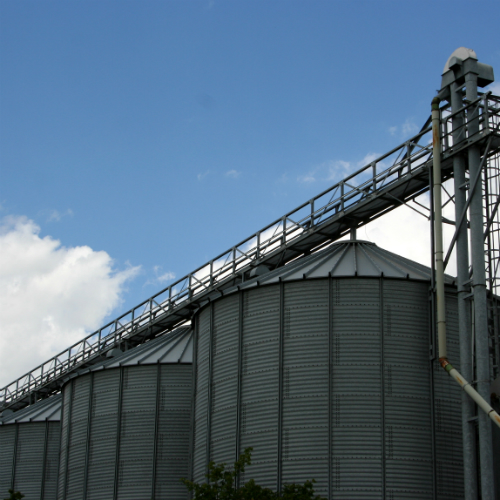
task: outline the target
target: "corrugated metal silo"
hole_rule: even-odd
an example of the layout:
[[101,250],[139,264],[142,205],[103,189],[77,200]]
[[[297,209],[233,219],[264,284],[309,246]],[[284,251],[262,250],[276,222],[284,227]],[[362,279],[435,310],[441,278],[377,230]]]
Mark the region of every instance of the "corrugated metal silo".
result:
[[[348,241],[335,244],[323,251],[297,260],[282,268],[263,274],[227,291],[204,307],[195,318],[195,392],[193,458],[193,478],[201,482],[209,460],[230,463],[248,446],[254,447],[252,463],[246,474],[264,486],[278,489],[280,484],[316,479],[316,492],[330,498],[355,499],[418,499],[462,497],[460,389],[430,357],[430,269],[368,243]],[[448,278],[448,293],[453,295],[447,303],[449,356],[458,367],[459,361],[454,289]]]
[[56,496],[58,463],[59,459],[61,396],[56,395],[15,412],[6,411],[0,419],[0,497],[8,497],[8,490],[13,489],[24,494],[26,500],[55,500]]
[[188,462],[192,389],[192,334],[189,327],[183,327],[169,334],[146,343],[89,369],[78,372],[63,386],[63,406],[58,496],[59,500],[164,499],[187,499],[187,491],[179,478],[188,476]]

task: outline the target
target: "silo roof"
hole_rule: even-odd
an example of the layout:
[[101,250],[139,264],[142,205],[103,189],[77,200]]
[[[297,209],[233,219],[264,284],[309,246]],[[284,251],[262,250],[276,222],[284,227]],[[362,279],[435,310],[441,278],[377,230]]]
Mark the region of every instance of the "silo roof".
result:
[[192,363],[193,355],[193,338],[191,326],[186,326],[177,328],[171,332],[167,333],[122,353],[119,349],[114,349],[112,357],[89,367],[82,368],[73,372],[63,379],[65,382],[75,377],[83,375],[92,371],[96,371],[127,366],[147,365],[160,363],[165,364]]
[[[239,289],[260,285],[275,283],[281,281],[289,281],[302,279],[331,277],[379,277],[422,280],[429,281],[431,277],[431,269],[426,266],[405,258],[381,248],[372,242],[356,240],[345,240],[331,245],[325,249],[304,257],[299,258],[282,267],[275,270],[266,272],[244,283],[239,285]],[[455,280],[452,276],[445,275],[445,284],[454,284]]]
[[62,398],[61,394],[57,394],[15,412],[4,411],[2,416],[0,419],[0,424],[9,424],[34,422],[57,421],[61,421],[61,410]]

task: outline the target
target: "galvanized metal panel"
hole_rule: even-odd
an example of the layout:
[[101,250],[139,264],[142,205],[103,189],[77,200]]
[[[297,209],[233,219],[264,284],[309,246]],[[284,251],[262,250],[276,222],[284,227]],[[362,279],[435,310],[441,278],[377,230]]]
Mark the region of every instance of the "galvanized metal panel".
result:
[[45,423],[39,422],[28,424],[19,424],[18,435],[14,490],[23,492],[27,500],[33,500],[40,497],[42,485],[46,427]]
[[382,466],[380,458],[367,458],[362,455],[358,455],[350,454],[350,456],[335,456],[333,460],[332,473],[332,498],[353,499],[378,499],[383,496]]
[[329,388],[329,293],[327,280],[312,280],[298,283],[286,283],[284,289],[284,330],[283,389],[282,482],[287,483],[316,479],[315,491],[324,495],[328,493],[328,455],[329,451],[328,436],[329,417],[328,412]]
[[[444,500],[450,498],[464,498],[462,436],[461,407],[462,396],[460,386],[453,381],[439,365],[436,360],[434,364],[438,369],[438,373],[434,372],[435,416],[436,471],[438,500]],[[447,346],[448,358],[453,365],[460,371],[460,357],[458,337],[458,305],[455,293],[446,293]]]
[[73,382],[73,389],[71,415],[71,427],[68,445],[69,449],[68,457],[67,490],[65,500],[77,500],[81,498],[82,493],[84,486],[87,434],[88,418],[89,400],[91,396],[90,391],[90,376],[85,377],[78,377]]
[[277,475],[278,427],[278,385],[279,377],[278,362],[279,358],[280,296],[279,286],[271,286],[260,289],[246,291],[244,297],[243,324],[242,399],[241,450],[253,445],[254,453],[249,473],[253,472],[263,486],[275,488]]
[[12,469],[14,461],[14,454],[16,435],[16,425],[1,425],[0,430],[0,491],[7,493],[7,492],[12,486],[11,482],[12,478]]
[[[404,492],[413,494],[415,498],[430,498],[433,490],[432,459],[432,406],[429,389],[429,347],[430,343],[428,285],[406,281],[386,280],[384,284],[384,354],[385,404],[384,417],[385,421],[386,479],[386,489],[397,497]],[[416,383],[416,377],[421,381]]]
[[120,369],[111,369],[94,373],[90,429],[90,441],[88,463],[87,494],[87,500],[96,500],[113,497],[117,436],[117,429],[119,390]]
[[[284,300],[280,305],[279,284],[247,289],[243,292],[243,341],[241,366],[232,369],[238,358],[236,317],[238,299],[226,304],[227,296],[214,303],[226,315],[214,343],[211,431],[211,450],[217,454],[217,461],[232,462],[233,445],[231,421],[236,415],[237,372],[241,369],[242,376],[240,450],[251,445],[254,449],[252,463],[244,477],[255,478],[260,483],[275,489],[278,470],[278,456],[282,457],[281,481],[304,481],[313,477],[318,481],[315,490],[326,496],[330,484],[333,498],[372,499],[433,498],[433,466],[445,468],[438,474],[442,483],[451,484],[458,462],[446,467],[433,446],[432,433],[435,425],[437,449],[445,439],[452,439],[451,448],[461,454],[459,409],[447,421],[446,432],[440,427],[446,406],[460,400],[459,387],[451,388],[445,372],[431,371],[428,283],[393,279],[340,278],[331,280],[331,291],[325,278],[284,283]],[[196,422],[206,424],[207,370],[201,362],[197,372]],[[207,332],[197,356],[208,358],[209,316],[206,308],[196,319],[200,329]],[[450,320],[449,344],[454,357],[457,352],[456,320]],[[200,473],[206,465],[206,443],[199,451],[195,440],[194,453],[199,455],[198,466]],[[283,335],[283,365],[280,365],[280,327]],[[436,402],[431,401],[431,373],[434,378]],[[279,393],[283,396],[281,428]],[[449,487],[460,496],[461,487]],[[333,365],[329,367],[330,347]],[[329,311],[329,293],[333,309]],[[281,455],[277,447],[282,442]]]
[[383,420],[381,367],[382,357],[380,286],[379,280],[343,280],[339,279],[332,282],[332,356],[333,360],[332,375],[332,477],[331,482],[333,496],[339,495],[343,498],[380,498],[383,485]]
[[124,380],[123,386],[119,457],[118,500],[127,499],[135,500],[151,488],[152,476],[155,417],[157,385],[157,365],[152,365],[144,366],[126,367],[123,374]]
[[209,345],[211,314],[210,307],[206,307],[197,317],[196,336],[197,334],[197,362],[195,366],[196,386],[194,414],[193,421],[194,426],[193,433],[193,477],[198,481],[203,481],[206,465],[207,427],[208,395],[209,373]]
[[[55,421],[50,422],[14,423],[0,426],[0,488],[6,495],[9,488],[13,487],[15,491],[21,491],[25,496],[26,500],[39,500],[43,492],[45,500],[56,500],[57,473],[59,449],[60,423]],[[11,480],[14,475],[15,479],[13,486]],[[15,458],[15,471],[13,468]]]
[[175,498],[180,500],[188,498],[188,492],[185,486],[181,483],[180,478],[188,478],[189,443],[190,431],[190,418],[192,391],[192,365],[185,365],[170,365],[161,367],[161,402],[159,411],[158,422],[159,427],[156,457],[156,478],[155,491],[157,499]]
[[48,431],[45,461],[44,490],[44,500],[55,500],[57,496],[57,490],[58,472],[60,448],[61,428],[60,422],[48,422]]
[[[153,496],[157,499],[176,498],[185,499],[187,491],[180,481],[188,472],[189,435],[192,388],[192,365],[181,363],[163,365],[155,364],[140,365],[136,363],[122,368],[103,369],[83,374],[65,387],[64,391],[69,393],[74,385],[74,398],[69,398],[66,412],[69,417],[70,457],[82,457],[81,477],[88,479],[86,485],[80,481],[80,476],[68,474],[68,494],[80,487],[79,495],[73,495],[81,500],[86,490],[86,500],[112,499],[116,493],[116,499],[134,499]],[[81,429],[80,422],[86,422],[85,429]]]

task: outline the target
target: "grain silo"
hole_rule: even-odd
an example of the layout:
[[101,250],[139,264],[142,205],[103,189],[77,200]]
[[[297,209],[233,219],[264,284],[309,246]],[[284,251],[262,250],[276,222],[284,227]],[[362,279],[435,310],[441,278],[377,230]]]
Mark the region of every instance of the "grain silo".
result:
[[189,327],[184,327],[125,352],[114,350],[114,357],[90,368],[72,374],[63,387],[61,449],[58,488],[58,499],[86,500],[187,498],[187,491],[179,478],[188,476],[189,433],[192,390],[192,335]]
[[60,430],[61,396],[56,395],[16,412],[4,411],[0,420],[0,493],[5,496],[10,488],[22,492],[27,500],[56,500],[57,474],[59,458]]
[[[430,269],[384,250],[371,243],[358,241],[343,241],[273,271],[258,268],[258,275],[216,297],[195,316],[195,391],[193,457],[193,479],[202,481],[209,460],[230,463],[247,447],[253,446],[252,465],[246,470],[247,478],[274,489],[285,483],[300,482],[313,478],[317,481],[315,491],[329,498],[356,499],[431,499],[437,482],[438,498],[459,498],[463,497],[460,386],[451,384],[430,350],[431,344]],[[450,357],[459,360],[456,317],[456,298],[453,280],[447,277],[447,308]]]

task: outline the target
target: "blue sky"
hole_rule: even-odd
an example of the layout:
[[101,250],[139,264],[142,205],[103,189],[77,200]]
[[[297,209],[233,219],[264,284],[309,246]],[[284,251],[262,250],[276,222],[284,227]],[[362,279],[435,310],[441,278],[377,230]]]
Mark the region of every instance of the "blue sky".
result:
[[[0,1],[0,194],[2,234],[11,236],[10,254],[20,263],[22,279],[15,276],[11,262],[4,259],[6,282],[14,291],[8,299],[25,308],[28,299],[40,304],[34,291],[24,295],[18,290],[31,279],[38,283],[37,294],[47,295],[40,283],[48,280],[45,268],[57,269],[53,308],[74,309],[91,294],[93,273],[82,266],[81,276],[87,277],[86,292],[70,293],[73,275],[62,272],[55,260],[65,261],[65,269],[79,267],[66,259],[85,248],[96,273],[96,287],[114,282],[109,303],[97,310],[89,323],[73,317],[72,334],[65,337],[63,322],[51,329],[57,350],[106,319],[127,309],[203,263],[332,184],[336,177],[361,165],[368,155],[382,154],[417,132],[426,119],[447,58],[459,45],[475,49],[480,60],[500,71],[499,2],[482,1],[480,9],[464,1],[155,1],[143,0],[111,1]],[[22,354],[15,336],[4,349],[14,359]],[[30,248],[42,255],[32,267],[22,264]],[[3,337],[16,328],[3,314]],[[41,305],[37,313],[47,324],[60,313],[45,314]],[[19,374],[12,367],[0,382]]]

